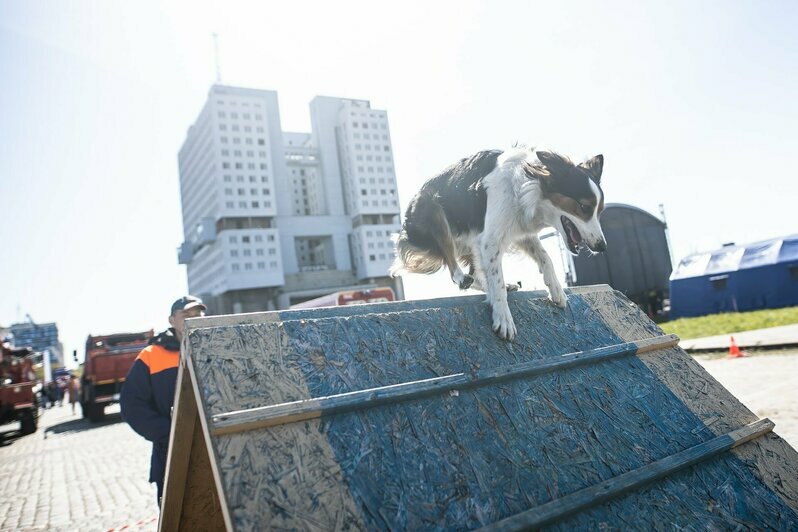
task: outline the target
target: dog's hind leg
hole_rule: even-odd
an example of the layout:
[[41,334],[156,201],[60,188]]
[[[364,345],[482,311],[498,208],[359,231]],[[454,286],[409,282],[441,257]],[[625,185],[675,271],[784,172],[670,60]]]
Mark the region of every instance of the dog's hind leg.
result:
[[457,259],[457,252],[455,242],[449,225],[442,207],[435,202],[430,213],[431,226],[428,233],[433,239],[443,259],[444,263],[450,271],[452,281],[461,289],[465,290],[472,285],[474,278],[470,275],[464,274],[459,265]]

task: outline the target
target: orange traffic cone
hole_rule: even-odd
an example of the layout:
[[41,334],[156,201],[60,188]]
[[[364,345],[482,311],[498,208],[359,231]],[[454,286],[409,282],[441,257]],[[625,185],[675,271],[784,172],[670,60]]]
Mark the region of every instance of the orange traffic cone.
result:
[[738,346],[733,336],[731,336],[730,339],[729,358],[741,358],[745,356],[741,351]]

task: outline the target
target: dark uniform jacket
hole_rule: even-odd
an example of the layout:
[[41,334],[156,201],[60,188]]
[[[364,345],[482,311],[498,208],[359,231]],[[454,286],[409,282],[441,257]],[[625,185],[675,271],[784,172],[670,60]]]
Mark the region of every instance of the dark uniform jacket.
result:
[[122,417],[137,433],[153,443],[149,482],[156,482],[161,490],[164,479],[171,423],[171,410],[173,405],[180,352],[180,344],[171,328],[150,340],[150,345],[141,351],[127,375],[120,399]]

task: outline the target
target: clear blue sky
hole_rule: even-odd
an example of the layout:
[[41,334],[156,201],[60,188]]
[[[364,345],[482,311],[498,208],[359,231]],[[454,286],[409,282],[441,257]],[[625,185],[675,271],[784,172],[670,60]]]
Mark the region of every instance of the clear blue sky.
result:
[[[82,350],[86,335],[165,327],[170,302],[186,291],[185,269],[177,264],[175,250],[182,237],[176,154],[215,77],[211,33],[219,32],[223,82],[230,84],[278,90],[284,130],[310,131],[308,102],[317,94],[363,98],[389,113],[402,208],[425,179],[460,157],[484,148],[505,147],[516,141],[548,146],[578,159],[604,153],[606,201],[630,203],[654,213],[665,203],[675,257],[734,241],[740,243],[798,232],[798,177],[794,160],[798,137],[798,4],[792,1],[560,2],[306,2],[0,1],[0,245],[0,324],[8,325],[29,313],[36,321],[57,321],[66,352]],[[448,280],[408,280],[409,295],[454,292]]]

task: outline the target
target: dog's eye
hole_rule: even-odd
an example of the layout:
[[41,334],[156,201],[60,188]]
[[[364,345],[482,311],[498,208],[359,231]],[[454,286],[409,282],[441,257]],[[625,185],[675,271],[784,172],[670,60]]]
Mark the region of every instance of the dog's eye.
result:
[[592,207],[589,206],[581,203],[579,203],[579,206],[583,213],[588,214],[592,212]]

